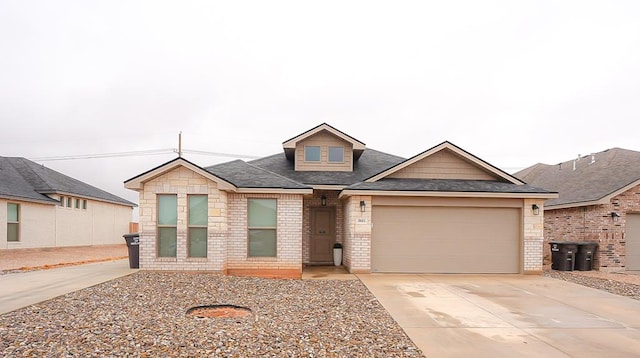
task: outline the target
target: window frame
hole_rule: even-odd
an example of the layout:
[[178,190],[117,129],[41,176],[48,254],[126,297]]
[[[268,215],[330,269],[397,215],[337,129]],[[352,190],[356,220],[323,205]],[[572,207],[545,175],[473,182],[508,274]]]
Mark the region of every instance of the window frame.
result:
[[[277,228],[278,212],[278,199],[274,198],[248,198],[247,201],[247,258],[278,258],[278,232]],[[250,202],[254,200],[266,200],[273,201],[275,204],[274,212],[275,218],[275,226],[251,226],[251,217]],[[258,255],[252,254],[251,249],[251,234],[252,230],[256,231],[258,230],[263,231],[268,230],[274,232],[275,240],[274,255]]]
[[64,195],[63,197],[62,194],[59,199],[60,203],[59,202],[59,206],[64,208],[66,204],[66,200]]
[[87,210],[87,201],[88,200],[84,199],[82,201],[82,210]]
[[[156,252],[156,256],[159,258],[177,258],[177,216],[178,210],[177,199],[177,194],[167,193],[169,194],[156,194]],[[160,197],[174,197],[176,202],[175,209],[176,214],[175,215],[176,219],[174,224],[161,224],[160,221]],[[172,227],[175,231],[175,236],[173,237],[175,249],[175,252],[173,256],[161,256],[161,252],[160,241],[161,237],[160,236],[161,229],[171,229]]]
[[[304,160],[305,162],[316,163],[320,163],[322,159],[322,147],[320,146],[311,146],[313,145],[306,146],[305,144],[304,149]],[[318,159],[316,160],[309,159],[307,155],[308,151],[307,150],[311,148],[317,148],[318,150]]]
[[[9,242],[20,242],[21,230],[20,226],[21,212],[21,205],[18,203],[8,202],[7,205],[7,234],[6,241]],[[9,218],[9,206],[11,205],[15,205],[16,207],[16,221],[10,221]],[[15,229],[16,235],[15,240],[9,240],[9,232],[10,232],[9,228],[14,225],[16,226],[16,231]]]
[[74,198],[66,196],[68,197],[64,197],[66,198],[66,206],[64,207],[68,208],[72,208],[72,199]]
[[80,200],[79,198],[75,198],[75,204],[74,208],[76,209],[80,209],[81,205],[80,207]]
[[[209,215],[208,208],[208,194],[188,194],[187,197],[187,255],[188,258],[208,258],[208,219]],[[206,218],[204,224],[193,224],[191,215],[192,209],[191,202],[191,198],[195,197],[201,197],[205,198],[205,202]],[[205,235],[205,249],[204,256],[196,256],[192,255],[191,248],[191,242],[192,230],[190,229],[204,229]]]
[[[341,146],[329,146],[327,150],[327,162],[330,163],[337,164],[341,164],[345,162],[345,148]],[[339,161],[335,161],[331,160],[331,150],[333,149],[340,149],[341,151],[341,160]]]

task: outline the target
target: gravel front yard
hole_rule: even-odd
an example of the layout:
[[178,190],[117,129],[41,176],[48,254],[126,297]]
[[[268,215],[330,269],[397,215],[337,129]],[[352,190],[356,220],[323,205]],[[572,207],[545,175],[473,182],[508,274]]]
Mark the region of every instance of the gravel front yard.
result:
[[561,271],[549,270],[544,273],[545,276],[570,282],[597,289],[609,292],[618,295],[629,297],[640,301],[640,275],[627,274],[621,273],[610,273],[598,271]]
[[[82,290],[0,316],[0,356],[51,356],[74,357],[99,356],[229,356],[328,357],[335,356],[418,357],[423,355],[359,280],[341,281],[325,281],[281,280],[233,277],[208,274],[141,272]],[[190,307],[215,304],[230,304],[251,308],[253,316],[235,318],[196,318],[187,316],[186,312]]]

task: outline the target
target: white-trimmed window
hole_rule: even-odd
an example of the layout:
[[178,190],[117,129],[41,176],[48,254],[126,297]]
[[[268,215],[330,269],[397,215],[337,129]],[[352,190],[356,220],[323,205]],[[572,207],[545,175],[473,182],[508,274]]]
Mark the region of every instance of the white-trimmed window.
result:
[[85,210],[87,209],[87,201],[88,200],[84,199],[82,201],[82,209]]
[[177,257],[177,195],[158,194],[157,197],[158,212],[157,219],[157,253],[158,257]]
[[60,196],[59,206],[60,205],[62,207],[66,206],[65,205],[65,198],[64,196]]
[[71,208],[72,206],[72,198],[70,197],[65,197],[66,201],[66,207]]
[[16,242],[20,241],[20,205],[15,203],[7,203],[7,242]]
[[344,147],[329,147],[328,150],[328,162],[333,163],[343,163],[344,161]]
[[75,207],[76,209],[80,209],[80,202],[81,202],[79,198],[76,198],[75,201]]
[[188,249],[189,257],[207,257],[207,234],[208,212],[208,199],[207,195],[188,195]]
[[321,159],[321,150],[320,146],[305,146],[305,161],[310,162],[319,162]]
[[248,199],[248,257],[277,257],[277,199]]

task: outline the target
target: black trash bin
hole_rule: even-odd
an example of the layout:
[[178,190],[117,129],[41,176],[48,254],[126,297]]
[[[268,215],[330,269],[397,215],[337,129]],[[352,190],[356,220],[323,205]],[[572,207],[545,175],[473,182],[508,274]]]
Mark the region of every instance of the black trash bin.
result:
[[575,258],[578,246],[578,243],[572,242],[550,242],[552,255],[552,269],[556,270],[565,271],[573,271],[575,266]]
[[123,235],[123,236],[126,241],[128,249],[129,258],[129,262],[130,268],[139,268],[139,233],[131,233]]
[[579,244],[577,250],[575,266],[575,269],[581,271],[589,271],[593,269],[593,259],[599,243],[591,242],[585,242]]

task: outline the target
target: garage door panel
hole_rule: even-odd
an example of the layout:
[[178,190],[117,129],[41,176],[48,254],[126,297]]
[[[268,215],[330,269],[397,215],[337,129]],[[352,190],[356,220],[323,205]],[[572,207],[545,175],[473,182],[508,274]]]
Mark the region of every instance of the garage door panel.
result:
[[633,271],[640,270],[640,214],[634,213],[628,213],[626,216],[626,231],[625,235],[626,241],[626,261],[625,265],[627,270]]
[[513,208],[485,208],[374,206],[373,213],[372,268],[373,272],[420,272],[443,273],[512,273],[519,272],[520,241],[519,236],[520,210]]

